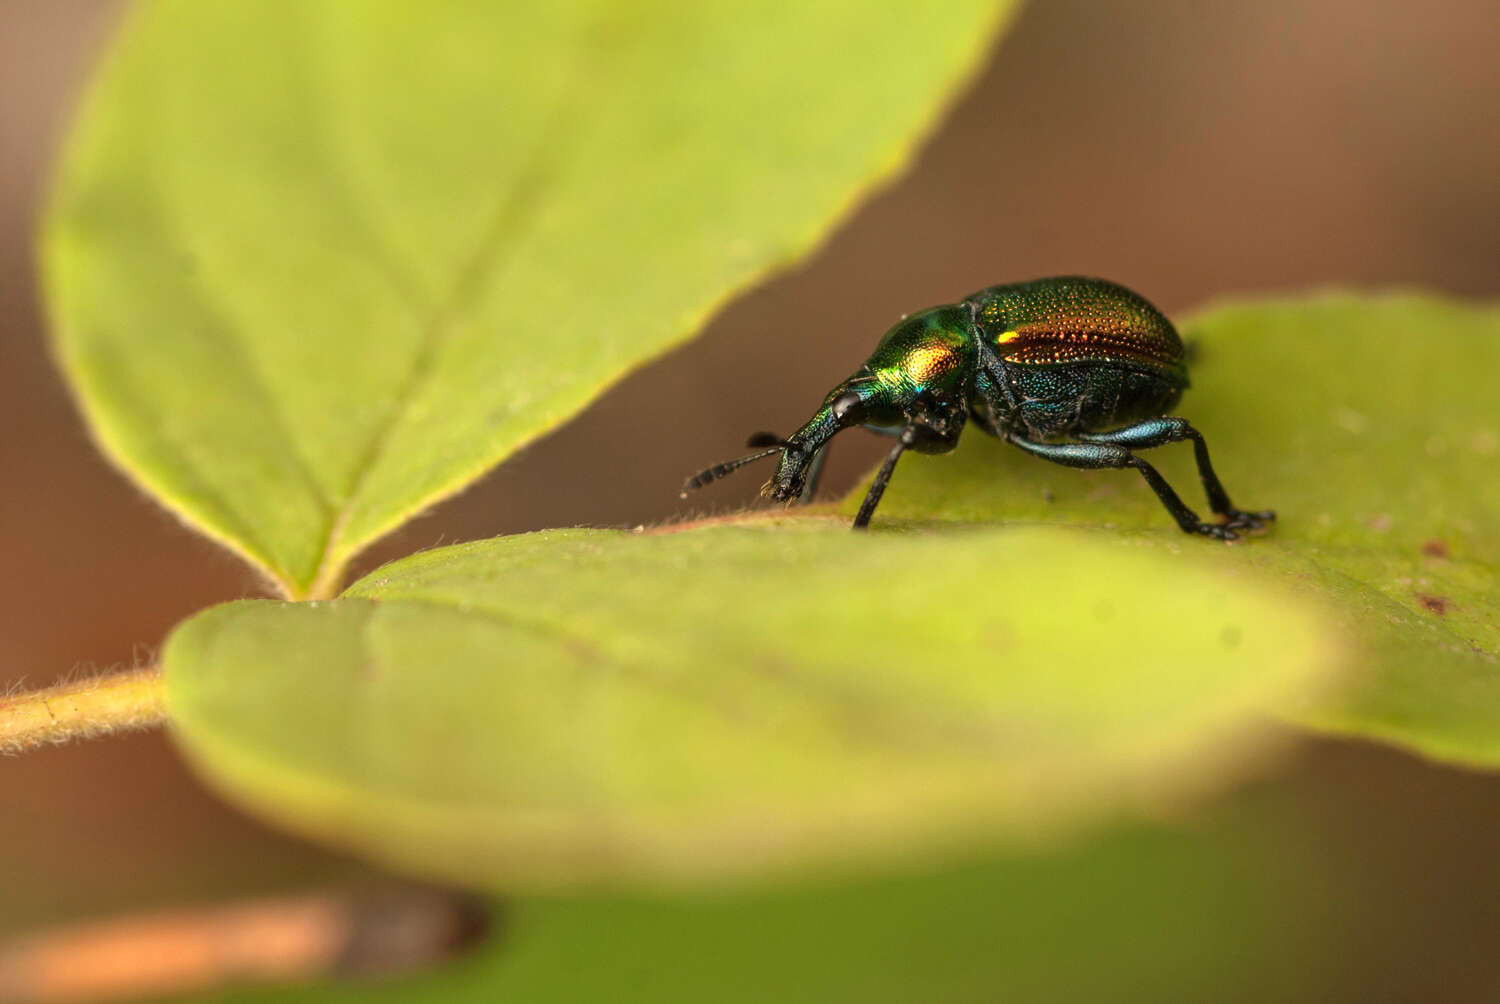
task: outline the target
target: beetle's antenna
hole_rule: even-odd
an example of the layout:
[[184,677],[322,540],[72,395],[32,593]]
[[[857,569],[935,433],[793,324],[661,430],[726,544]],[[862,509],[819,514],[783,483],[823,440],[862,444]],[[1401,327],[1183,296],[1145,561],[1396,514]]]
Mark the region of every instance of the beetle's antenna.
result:
[[729,474],[745,465],[771,456],[780,452],[785,445],[778,439],[776,445],[756,453],[714,465],[692,476],[685,481],[681,496],[685,498],[689,492],[702,487]]

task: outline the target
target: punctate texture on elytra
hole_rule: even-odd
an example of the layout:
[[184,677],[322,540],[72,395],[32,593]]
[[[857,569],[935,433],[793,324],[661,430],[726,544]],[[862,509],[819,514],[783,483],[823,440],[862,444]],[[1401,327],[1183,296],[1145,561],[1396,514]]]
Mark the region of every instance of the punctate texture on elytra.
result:
[[975,69],[1013,3],[982,0],[926,5],[817,0],[769,4],[623,4],[609,0],[476,4],[343,0],[271,5],[254,0],[149,0],[133,9],[91,89],[65,155],[44,229],[44,267],[59,357],[97,440],[118,465],[186,520],[264,569],[290,597],[332,594],[347,560],[372,540],[575,413],[614,379],[689,336],[732,291],[805,250],[861,192],[899,167],[944,100]]
[[1159,554],[1130,538],[1046,529],[942,527],[939,533],[852,535],[841,520],[795,518],[657,534],[570,530],[503,538],[424,553],[378,570],[331,603],[238,602],[201,613],[177,631],[164,652],[169,707],[181,746],[214,786],[274,821],[424,875],[499,889],[705,880],[876,860],[926,858],[948,848],[1087,822],[1233,774],[1233,766],[1263,748],[1267,712],[1315,693],[1337,664],[1338,640],[1306,589],[1265,588],[1257,575],[1221,568],[1222,548]]

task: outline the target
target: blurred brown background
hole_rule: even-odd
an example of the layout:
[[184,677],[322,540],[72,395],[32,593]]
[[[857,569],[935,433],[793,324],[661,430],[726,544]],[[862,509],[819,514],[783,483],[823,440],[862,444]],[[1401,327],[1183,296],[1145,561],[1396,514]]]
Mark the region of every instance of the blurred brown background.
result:
[[[1223,295],[1334,284],[1418,285],[1475,297],[1500,294],[1500,22],[1492,0],[1270,0],[1266,2],[1035,0],[906,177],[847,219],[810,261],[730,304],[695,344],[636,373],[577,420],[378,547],[374,562],[437,543],[557,525],[635,525],[691,512],[676,494],[683,475],[734,452],[750,430],[790,430],[898,315],[997,282],[1068,271],[1107,275],[1142,291],[1171,314]],[[40,685],[77,669],[145,662],[173,623],[210,603],[253,593],[257,581],[230,557],[184,530],[110,469],[93,450],[48,359],[31,253],[47,172],[78,90],[119,11],[101,0],[2,0],[0,15],[0,542],[1,684]],[[1335,848],[1330,895],[1349,899],[1348,999],[1500,1000],[1500,868],[1493,850],[1500,827],[1500,779],[1432,767],[1392,750],[1308,741],[1266,781],[1302,809],[1306,840]],[[49,750],[0,763],[0,933],[51,919],[349,877],[358,867],[264,830],[218,803],[187,776],[161,734]],[[850,441],[834,453],[827,484],[842,491],[884,449],[876,440]],[[721,510],[750,502],[759,480],[750,476],[714,489],[692,503]]]

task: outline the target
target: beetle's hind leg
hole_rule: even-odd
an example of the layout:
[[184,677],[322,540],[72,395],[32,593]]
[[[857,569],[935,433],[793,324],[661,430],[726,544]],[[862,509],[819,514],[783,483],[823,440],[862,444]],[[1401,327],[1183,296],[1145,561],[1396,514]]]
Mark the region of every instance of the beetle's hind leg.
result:
[[1116,445],[1128,450],[1152,448],[1187,439],[1193,440],[1195,457],[1201,481],[1213,512],[1226,518],[1225,526],[1230,529],[1259,529],[1276,517],[1272,510],[1250,511],[1235,508],[1212,466],[1204,436],[1186,420],[1178,417],[1162,417],[1146,420],[1122,429],[1100,434],[1081,434],[1076,437],[1086,443]]
[[1026,439],[1014,433],[1006,435],[1007,441],[1035,455],[1065,466],[1083,469],[1120,469],[1130,467],[1139,471],[1184,532],[1203,535],[1226,541],[1239,539],[1235,530],[1243,527],[1202,521],[1195,512],[1185,505],[1175,491],[1152,465],[1133,454],[1123,446],[1109,443],[1041,443]]

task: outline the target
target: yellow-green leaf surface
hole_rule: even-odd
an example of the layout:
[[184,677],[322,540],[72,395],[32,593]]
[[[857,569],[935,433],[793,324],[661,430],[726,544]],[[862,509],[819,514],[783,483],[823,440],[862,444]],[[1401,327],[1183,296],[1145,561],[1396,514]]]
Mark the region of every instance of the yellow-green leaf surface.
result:
[[705,4],[688,2],[410,3],[399,0],[151,0],[135,9],[93,86],[68,149],[45,228],[44,263],[59,356],[97,439],[122,468],[191,523],[265,569],[292,596],[332,593],[347,560],[366,544],[574,413],[628,369],[686,337],[729,292],[809,246],[861,189],[897,168],[940,103],[976,66],[1009,2],[869,5],[840,0]]
[[696,880],[896,857],[925,858],[944,846],[1003,837],[1027,837],[1145,803],[1175,799],[1259,748],[1264,711],[1315,691],[1338,648],[1303,590],[1267,590],[1248,574],[1224,574],[1222,548],[1162,556],[1133,542],[1055,530],[938,527],[935,533],[854,535],[842,519],[790,518],[653,535],[575,529],[504,538],[425,553],[384,567],[329,603],[238,602],[198,614],[174,634],[164,653],[170,711],[181,746],[217,787],[274,820],[420,874],[500,889],[557,887],[576,883]]
[[[1053,466],[971,431],[954,456],[905,458],[875,518],[888,526],[949,520],[1089,526],[1170,552],[1217,552],[1225,566],[1272,575],[1323,594],[1362,652],[1335,698],[1292,716],[1318,728],[1385,739],[1436,757],[1487,767],[1500,766],[1500,383],[1500,309],[1416,296],[1329,295],[1207,311],[1182,327],[1197,350],[1191,386],[1178,410],[1205,434],[1217,469],[1238,505],[1276,508],[1280,519],[1268,534],[1227,547],[1183,536],[1134,472],[1082,472]],[[1189,504],[1203,506],[1188,445],[1149,452]],[[1169,576],[1151,586],[1171,592],[1183,587]]]

